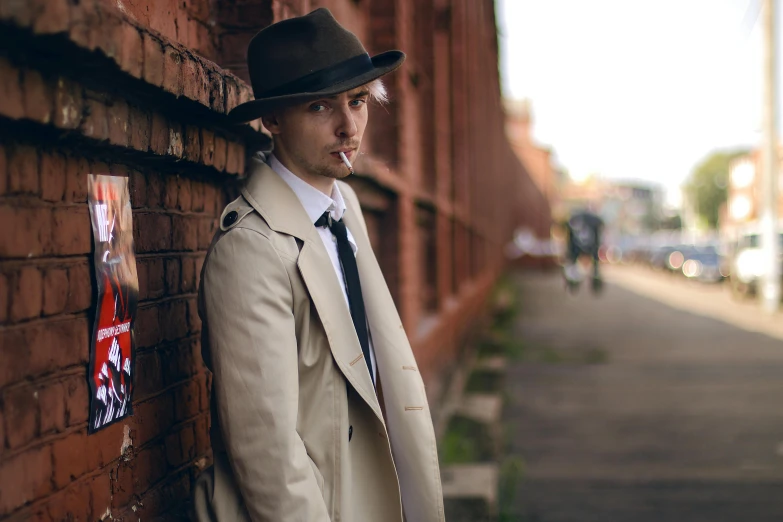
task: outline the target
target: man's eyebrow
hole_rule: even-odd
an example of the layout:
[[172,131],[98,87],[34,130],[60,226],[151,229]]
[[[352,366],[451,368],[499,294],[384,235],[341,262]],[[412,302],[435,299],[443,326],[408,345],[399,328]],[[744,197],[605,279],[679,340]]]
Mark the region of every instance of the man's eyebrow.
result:
[[[369,96],[370,92],[369,89],[362,89],[362,90],[356,93],[350,98],[354,99],[360,98],[362,97]],[[338,95],[340,94],[328,97],[328,99],[334,100],[338,99],[340,95]]]

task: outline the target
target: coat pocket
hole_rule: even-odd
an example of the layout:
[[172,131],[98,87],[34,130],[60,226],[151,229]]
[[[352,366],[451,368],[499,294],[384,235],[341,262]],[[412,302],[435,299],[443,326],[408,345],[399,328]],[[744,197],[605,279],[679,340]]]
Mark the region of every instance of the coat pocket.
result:
[[317,483],[323,497],[324,491],[324,479],[322,474],[312,459],[308,456],[308,460],[313,470]]

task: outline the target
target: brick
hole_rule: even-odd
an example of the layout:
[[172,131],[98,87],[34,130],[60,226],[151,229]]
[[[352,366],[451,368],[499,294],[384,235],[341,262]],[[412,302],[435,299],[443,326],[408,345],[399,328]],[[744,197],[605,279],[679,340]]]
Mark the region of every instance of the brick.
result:
[[245,148],[241,143],[230,141],[227,146],[227,156],[225,170],[231,174],[242,174],[244,170],[244,166]]
[[189,378],[196,374],[197,370],[197,361],[196,357],[199,350],[199,345],[196,341],[190,340],[180,342],[176,347],[161,352],[161,360],[164,373],[165,384],[168,386]]
[[85,136],[101,141],[107,140],[109,136],[109,128],[107,116],[107,109],[106,105],[102,100],[86,97],[84,101],[84,105],[85,115],[81,123],[81,130]]
[[165,283],[166,281],[165,290],[166,294],[171,295],[176,295],[180,293],[181,275],[181,259],[174,257],[176,258],[169,258],[165,260]]
[[86,262],[71,266],[68,270],[68,297],[65,309],[65,313],[74,313],[89,309],[93,301],[93,287],[90,266]]
[[133,209],[146,207],[147,196],[146,192],[147,188],[146,183],[146,178],[143,172],[132,170],[129,173],[129,186],[130,202]]
[[191,189],[192,184],[190,179],[178,175],[176,179],[177,185],[177,199],[176,208],[184,212],[189,212],[191,209],[192,200]]
[[163,205],[166,209],[171,210],[175,209],[178,201],[178,193],[179,185],[177,180],[178,176],[169,175],[165,177],[164,184],[165,182],[165,188],[163,196]]
[[150,150],[156,154],[163,155],[167,153],[170,143],[170,135],[169,124],[166,118],[159,113],[156,112],[152,114]]
[[37,149],[33,147],[24,145],[19,145],[13,149],[8,159],[8,191],[12,193],[19,193],[38,194],[40,190],[39,175],[39,157]]
[[148,299],[148,267],[147,263],[143,260],[136,259],[136,266],[138,285],[138,300],[143,301]]
[[201,332],[201,320],[198,311],[197,300],[194,298],[189,300],[187,305],[188,309],[188,324],[190,334],[195,334]]
[[144,54],[144,49],[141,35],[138,29],[134,25],[127,23],[122,23],[120,29],[122,41],[121,51],[118,62],[121,69],[136,78],[141,78],[143,74]]
[[67,32],[69,28],[70,12],[67,0],[39,0],[34,3],[37,8],[36,16],[33,22],[33,32],[40,34],[51,34]]
[[[9,313],[10,295],[9,279],[6,274],[0,273],[0,324],[5,324],[8,320],[10,312]],[[0,442],[0,448],[2,445]]]
[[65,397],[63,385],[59,380],[46,385],[38,390],[38,400],[40,411],[40,430],[41,434],[64,431],[65,425]]
[[[224,83],[225,93],[225,106],[222,112],[227,113],[232,109],[241,103],[240,100],[240,88],[236,78],[231,76],[227,76]],[[244,60],[244,55],[240,58],[240,62]]]
[[128,123],[129,121],[129,109],[127,103],[120,98],[116,98],[113,102],[107,109],[108,133],[108,139],[111,144],[126,147],[130,144],[130,135]]
[[7,514],[27,503],[47,495],[51,490],[51,476],[52,472],[51,457],[51,449],[48,445],[26,451],[14,457],[0,462],[0,482],[3,486],[0,490],[0,517]]
[[66,422],[68,426],[77,426],[88,421],[89,415],[89,387],[85,375],[78,375],[72,377],[65,381],[64,386],[65,393],[66,417]]
[[189,419],[199,414],[200,410],[200,400],[199,383],[197,380],[191,379],[174,390],[175,421],[180,422]]
[[182,67],[182,73],[185,80],[184,83],[183,94],[186,98],[197,101],[199,97],[199,90],[200,86],[198,83],[200,79],[199,72],[200,67],[196,60],[187,56],[183,56]]
[[62,313],[65,308],[68,297],[68,279],[67,270],[63,268],[50,268],[44,271],[43,282],[43,311],[44,315],[53,315]]
[[109,473],[105,472],[91,479],[89,483],[91,494],[90,508],[91,518],[93,521],[111,519],[111,485]]
[[172,218],[172,246],[174,250],[196,251],[198,243],[198,232],[197,223],[195,219],[186,216],[174,215]]
[[133,440],[137,447],[143,446],[156,437],[164,433],[168,432],[173,424],[173,404],[172,393],[168,392],[147,401],[142,402],[136,405],[135,410],[135,415],[130,419],[137,438]]
[[214,133],[207,129],[203,128],[200,130],[201,152],[201,161],[204,165],[211,166],[214,160]]
[[227,155],[227,142],[225,138],[221,136],[215,135],[215,149],[213,165],[219,171],[224,171],[226,167]]
[[8,170],[8,151],[6,147],[0,145],[0,196],[5,195],[8,190],[8,179],[9,175]]
[[161,337],[160,330],[158,312],[157,308],[154,307],[138,308],[135,326],[136,340],[139,348],[151,347],[157,345]]
[[66,165],[65,158],[59,154],[47,153],[42,153],[40,157],[41,196],[45,201],[54,202],[58,202],[62,201],[65,193],[66,175]]
[[15,283],[13,287],[11,301],[11,321],[14,322],[31,319],[40,316],[43,308],[43,279],[41,271],[36,267],[30,267],[29,266],[21,269],[15,279]]
[[130,145],[133,149],[144,152],[148,151],[150,146],[151,130],[151,121],[149,113],[132,105],[129,110],[130,130]]
[[169,146],[166,152],[166,154],[181,158],[184,152],[183,133],[181,124],[175,121],[169,121]]
[[143,400],[163,389],[163,376],[160,361],[157,352],[150,352],[137,355],[136,360],[136,367],[134,383],[134,399]]
[[204,218],[199,220],[198,229],[198,248],[201,250],[206,250],[209,246],[213,238],[215,231],[215,219],[211,218]]
[[61,489],[80,477],[87,471],[87,437],[85,431],[78,431],[70,434],[55,441],[52,445],[53,467],[53,480],[56,488]]
[[69,208],[54,208],[52,215],[52,228],[53,232],[52,246],[57,255],[69,255],[88,254],[91,249],[91,226],[89,212],[86,207],[73,207]]
[[110,10],[101,10],[101,19],[100,24],[94,27],[94,35],[96,47],[103,51],[106,56],[115,60],[115,62],[119,61],[122,51],[122,38],[118,37],[123,21]]
[[183,60],[183,55],[176,49],[168,45],[164,47],[163,56],[163,89],[179,97],[183,92],[183,70],[182,66]]
[[101,21],[99,17],[99,13],[95,6],[96,2],[91,1],[87,4],[85,0],[81,0],[78,4],[72,4],[70,10],[70,29],[69,36],[72,41],[81,47],[90,50],[94,50],[98,40],[95,29],[100,26]]
[[201,138],[199,128],[194,125],[186,125],[184,135],[184,158],[190,161],[197,163],[201,160]]
[[[0,387],[16,382],[24,378],[31,378],[60,369],[87,363],[89,355],[88,344],[88,324],[86,318],[69,318],[65,320],[51,321],[45,324],[38,323],[19,328],[8,329],[0,332]],[[52,349],[56,346],[64,349]]]
[[90,499],[91,492],[89,484],[85,481],[80,481],[75,483],[66,489],[52,496],[47,503],[47,509],[49,517],[53,521],[89,521]]
[[190,210],[194,212],[203,212],[204,208],[204,183],[193,180],[190,186],[190,195],[191,199],[190,204]]
[[164,340],[168,341],[172,341],[184,338],[188,334],[187,313],[187,305],[185,301],[179,300],[162,303],[158,306],[160,317],[161,332]]
[[[87,436],[87,443],[90,451],[87,454],[87,470],[93,470],[103,468],[111,465],[121,457],[124,438],[125,424],[118,422],[109,425],[94,433]],[[135,442],[133,435],[131,440]]]
[[141,253],[162,251],[171,249],[171,218],[166,215],[154,213],[139,213],[135,216],[134,224],[134,228],[138,227],[138,233],[134,235],[137,252]]
[[165,477],[167,470],[165,449],[162,444],[155,444],[139,452],[135,459],[133,474],[134,488],[136,491],[145,492],[159,482]]
[[196,440],[194,430],[194,423],[188,423],[180,432],[180,445],[184,462],[190,462],[196,457]]
[[197,285],[197,276],[195,266],[195,258],[186,256],[182,258],[181,265],[181,282],[180,289],[182,293],[191,293],[195,292]]
[[120,508],[129,505],[133,498],[134,491],[133,476],[133,462],[127,462],[121,461],[112,474],[113,479],[111,483],[112,496],[111,503],[113,509]]
[[163,50],[160,41],[149,34],[144,34],[143,39],[143,77],[146,82],[159,87],[163,84]]
[[3,394],[3,408],[5,413],[6,431],[9,448],[15,449],[33,440],[38,434],[38,393],[30,384],[5,390]]
[[161,297],[165,292],[165,271],[164,260],[158,257],[158,258],[147,259],[148,273],[148,296],[153,299]]
[[147,197],[146,206],[149,208],[158,208],[162,207],[164,188],[164,183],[161,175],[154,172],[149,172],[146,177],[146,199]]
[[[89,161],[84,158],[76,157],[68,157],[66,160],[66,179],[65,200],[69,202],[80,203],[86,203],[87,199],[88,185],[88,174],[92,173],[92,167]],[[95,172],[99,174],[104,172]]]
[[210,108],[214,111],[220,113],[222,112],[225,105],[225,94],[223,74],[219,73],[216,71],[208,70],[208,84],[210,104]]
[[26,69],[23,73],[23,99],[25,116],[29,119],[45,124],[51,123],[54,104],[53,86],[45,79],[41,75],[38,71],[31,69]]
[[23,118],[25,114],[23,102],[23,92],[20,71],[14,66],[4,57],[0,57],[0,113],[10,118],[15,119]]
[[69,79],[60,76],[55,87],[54,100],[55,105],[53,119],[55,126],[66,129],[74,129],[78,128],[81,122],[84,100],[81,86]]
[[165,439],[166,460],[169,466],[176,468],[180,466],[186,462],[185,457],[181,443],[181,437],[179,432],[175,432],[167,435]]
[[196,420],[194,426],[194,430],[196,450],[196,455],[202,455],[207,452],[210,448],[209,419],[208,415],[201,415]]

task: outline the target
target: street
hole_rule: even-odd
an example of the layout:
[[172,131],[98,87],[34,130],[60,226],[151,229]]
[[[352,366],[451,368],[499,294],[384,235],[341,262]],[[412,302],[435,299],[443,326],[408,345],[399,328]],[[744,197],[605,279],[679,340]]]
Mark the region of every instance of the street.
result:
[[521,461],[522,474],[503,510],[506,520],[550,522],[755,521],[783,521],[783,335],[779,320],[764,317],[755,303],[732,303],[725,288],[691,284],[644,268],[607,268],[605,293],[595,298],[585,287],[576,295],[567,295],[559,273],[518,272],[512,278],[519,289],[522,310],[515,328],[525,347],[525,356],[509,362],[505,387],[506,457]]

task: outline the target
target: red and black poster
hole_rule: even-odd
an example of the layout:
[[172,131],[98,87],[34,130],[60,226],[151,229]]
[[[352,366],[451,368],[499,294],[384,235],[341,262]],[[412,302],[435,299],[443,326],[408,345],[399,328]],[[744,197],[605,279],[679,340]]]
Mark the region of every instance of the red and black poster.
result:
[[97,283],[97,305],[91,341],[89,380],[91,396],[90,401],[89,432],[94,432],[127,416],[132,414],[132,399],[134,367],[134,325],[138,296],[138,283],[133,243],[132,213],[127,178],[103,175],[90,174],[88,183],[89,203],[94,242],[94,270]]

